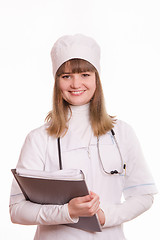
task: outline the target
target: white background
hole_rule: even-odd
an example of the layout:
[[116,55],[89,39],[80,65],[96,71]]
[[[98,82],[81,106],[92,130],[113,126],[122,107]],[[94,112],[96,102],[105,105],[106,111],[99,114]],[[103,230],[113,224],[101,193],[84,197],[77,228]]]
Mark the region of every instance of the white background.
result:
[[[159,148],[160,124],[160,114],[159,110],[160,98],[159,90],[160,70],[160,9],[159,0],[78,0],[4,0],[0,0],[0,108],[1,118],[0,131],[1,143],[0,204],[0,239],[5,240],[15,239],[24,240],[33,239],[35,227],[15,225],[10,222],[8,208],[10,189],[12,178],[10,170],[16,166],[20,150],[27,133],[31,130],[43,124],[46,115],[51,108],[53,82],[50,55],[51,47],[58,37],[67,34],[83,33],[96,39],[101,47],[102,52],[101,67],[101,78],[105,95],[108,113],[131,124],[135,130],[141,143],[147,161],[150,167],[158,188],[160,187],[160,153]],[[155,196],[155,203],[151,209],[136,219],[124,225],[126,235],[128,240],[153,239],[159,239],[160,194]]]

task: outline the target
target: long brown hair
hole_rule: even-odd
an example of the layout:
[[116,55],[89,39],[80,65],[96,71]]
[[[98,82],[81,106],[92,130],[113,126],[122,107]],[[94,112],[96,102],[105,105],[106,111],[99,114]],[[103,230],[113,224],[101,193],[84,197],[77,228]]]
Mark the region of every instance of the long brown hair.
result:
[[115,120],[114,117],[108,115],[106,111],[104,97],[101,83],[99,75],[95,67],[87,61],[82,59],[71,59],[60,66],[60,67],[57,71],[55,78],[55,81],[53,95],[53,105],[52,109],[48,114],[46,118],[46,121],[50,123],[48,128],[47,129],[49,135],[54,135],[57,137],[59,137],[63,135],[67,132],[69,119],[68,116],[68,111],[72,112],[68,102],[65,101],[62,96],[61,91],[59,87],[59,78],[65,71],[65,69],[69,67],[70,71],[70,72],[75,73],[88,72],[95,72],[96,80],[96,89],[94,95],[91,100],[90,103],[90,122],[95,136],[99,136],[105,134],[105,133],[113,128]]

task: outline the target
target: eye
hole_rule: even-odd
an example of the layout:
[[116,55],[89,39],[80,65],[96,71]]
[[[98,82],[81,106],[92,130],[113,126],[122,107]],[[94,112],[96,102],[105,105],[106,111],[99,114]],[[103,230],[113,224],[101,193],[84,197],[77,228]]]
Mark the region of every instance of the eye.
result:
[[61,77],[64,79],[69,79],[70,77],[70,75],[62,75]]
[[83,73],[82,76],[85,77],[89,77],[91,75],[87,73]]

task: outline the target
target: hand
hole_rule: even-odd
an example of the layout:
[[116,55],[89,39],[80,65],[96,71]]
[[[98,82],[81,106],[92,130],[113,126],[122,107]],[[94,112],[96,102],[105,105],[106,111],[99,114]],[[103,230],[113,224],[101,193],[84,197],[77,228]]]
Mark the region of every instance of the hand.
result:
[[83,217],[92,216],[99,210],[99,204],[100,204],[99,200],[99,196],[96,194],[92,192],[90,192],[90,194],[83,197],[78,197],[71,200],[70,201],[68,204],[68,208],[69,212],[71,218]]
[[99,221],[102,226],[105,224],[105,215],[103,211],[101,210],[103,209],[99,209],[97,212],[98,217]]

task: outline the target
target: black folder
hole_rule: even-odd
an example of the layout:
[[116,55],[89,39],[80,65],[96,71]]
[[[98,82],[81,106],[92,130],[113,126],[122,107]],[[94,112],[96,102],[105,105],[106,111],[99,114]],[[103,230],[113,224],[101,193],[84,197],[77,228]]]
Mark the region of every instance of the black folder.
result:
[[[81,197],[89,194],[89,192],[86,184],[85,179],[74,179],[70,180],[60,179],[61,180],[56,179],[44,178],[32,176],[26,176],[22,174],[22,175],[16,172],[16,169],[11,169],[12,172],[24,195],[26,199],[32,202],[40,204],[48,204],[61,205],[67,203],[72,199],[76,197]],[[68,226],[80,229],[91,232],[100,232],[102,231],[101,226],[98,219],[96,213],[94,216],[90,217],[80,217],[78,222],[77,223],[69,224],[65,224]],[[64,170],[60,170],[58,171],[62,171]]]

